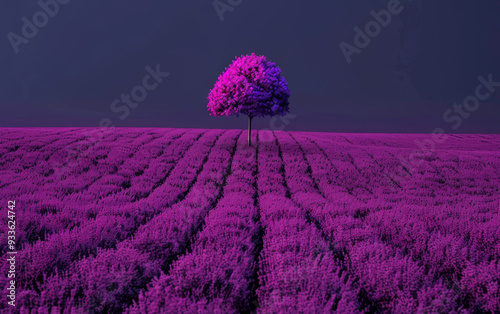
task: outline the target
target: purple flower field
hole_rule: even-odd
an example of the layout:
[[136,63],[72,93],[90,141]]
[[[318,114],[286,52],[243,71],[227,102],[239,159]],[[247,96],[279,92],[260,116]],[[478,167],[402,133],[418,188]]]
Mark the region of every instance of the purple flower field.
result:
[[[2,301],[0,312],[41,313],[220,313],[245,312],[272,313],[500,313],[500,135],[451,135],[430,154],[418,155],[415,140],[429,139],[431,135],[383,134],[356,134],[256,131],[252,133],[253,146],[248,147],[246,131],[232,130],[121,128],[108,131],[86,128],[0,128],[0,200],[3,226],[0,231]],[[7,202],[16,200],[16,308],[7,304],[8,271]]]

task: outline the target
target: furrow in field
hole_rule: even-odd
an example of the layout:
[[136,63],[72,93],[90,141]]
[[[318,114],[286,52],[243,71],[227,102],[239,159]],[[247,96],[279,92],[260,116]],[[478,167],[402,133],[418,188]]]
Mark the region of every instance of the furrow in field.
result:
[[[235,132],[191,130],[177,139],[180,130],[122,129],[110,134],[92,148],[95,157],[77,160],[75,171],[57,184],[58,173],[50,173],[49,164],[56,161],[71,167],[71,161],[63,158],[67,147],[84,149],[92,144],[81,136],[85,129],[23,130],[16,132],[1,132],[0,162],[12,161],[12,167],[0,166],[0,198],[12,195],[19,199],[20,231],[23,223],[41,229],[32,234],[40,236],[43,228],[52,228],[50,233],[19,251],[16,264],[18,311],[25,312],[212,312],[301,312],[306,308],[313,312],[365,312],[422,313],[449,312],[500,313],[500,156],[495,147],[498,136],[470,135],[451,136],[430,155],[415,154],[416,141],[426,140],[427,135],[291,133],[259,131],[256,151],[247,167],[243,167],[245,132],[237,143]],[[4,247],[6,235],[0,231],[0,247]],[[8,279],[1,277],[0,285],[3,289]],[[6,303],[0,303],[0,312],[6,309]]]
[[[30,218],[36,218],[36,214],[32,215],[33,203],[35,203],[39,200],[45,200],[49,198],[48,194],[43,192],[49,185],[43,182],[37,182],[37,174],[29,175],[25,171],[21,174],[28,177],[18,181],[15,185],[11,185],[2,192],[8,195],[8,199],[15,199],[18,205],[17,208],[18,213],[26,218],[21,220],[18,226],[16,236],[18,241],[16,245],[21,246],[27,240],[26,233],[29,233],[28,228],[36,228],[36,225],[40,223],[37,219],[33,220]],[[6,251],[6,247],[2,245],[2,254]],[[11,193],[11,191],[16,189],[17,193]],[[5,241],[8,239],[1,239],[0,243]]]
[[[30,139],[25,144],[21,143],[17,144],[18,149],[13,152],[13,156],[9,156],[7,165],[10,170],[18,169],[24,171],[30,169],[37,168],[51,157],[60,155],[61,151],[65,151],[72,149],[72,145],[76,146],[82,144],[82,140],[86,137],[77,132],[61,132],[44,138],[39,141],[32,141],[33,134],[28,134],[26,139]],[[110,137],[114,136],[114,133],[107,136]]]
[[[26,192],[17,200],[21,203],[20,210],[24,213],[30,213],[34,211],[32,206],[38,206],[35,204],[42,202],[49,202],[51,199],[55,202],[62,202],[61,201],[67,202],[62,197],[56,198],[50,194],[53,194],[52,189],[60,190],[57,186],[65,185],[67,181],[59,181],[55,184],[52,184],[38,180],[36,176],[32,176],[30,179],[38,188],[37,190],[30,192]],[[78,176],[77,172],[70,177],[84,181],[85,178],[79,176]],[[26,215],[30,217],[32,215]]]
[[[368,216],[365,221],[369,226],[377,231],[379,237],[388,245],[402,252],[423,267],[426,280],[434,283],[438,277],[445,288],[440,290],[453,290],[448,295],[451,304],[465,304],[466,308],[471,304],[484,304],[485,300],[489,300],[489,305],[483,305],[473,310],[488,311],[495,311],[499,308],[500,304],[490,301],[499,299],[495,296],[500,291],[486,283],[499,281],[499,276],[492,273],[486,276],[480,274],[484,271],[494,271],[500,255],[500,226],[498,222],[498,197],[490,202],[483,196],[469,196],[463,199],[459,199],[454,195],[446,195],[446,189],[443,184],[433,185],[426,184],[422,189],[427,194],[420,196],[422,204],[409,203],[406,199],[389,211],[381,211]],[[475,173],[476,178],[484,178],[487,174]],[[484,286],[482,293],[477,293],[477,288]],[[423,203],[427,199],[431,199],[432,203]],[[482,187],[482,191],[488,191],[487,187]],[[430,193],[436,194],[429,198]],[[427,182],[432,182],[429,178]]]
[[[241,132],[231,166],[231,170],[223,187],[221,196],[206,217],[204,227],[189,247],[188,253],[172,264],[170,270],[162,275],[151,284],[146,292],[141,295],[138,302],[127,311],[131,313],[168,312],[179,312],[203,310],[221,310],[225,312],[248,311],[256,306],[252,304],[255,285],[255,260],[259,253],[260,229],[258,206],[256,199],[257,190],[255,186],[256,156],[255,147],[248,147],[245,134]],[[258,141],[254,133],[254,144]]]
[[[384,311],[411,312],[416,310],[415,293],[423,284],[424,276],[423,269],[408,257],[381,242],[374,230],[352,215],[353,208],[351,202],[346,203],[347,215],[338,203],[333,204],[324,199],[315,189],[313,185],[307,185],[307,191],[300,193],[294,193],[290,180],[294,180],[294,175],[302,178],[311,176],[305,171],[307,162],[297,144],[291,137],[284,133],[277,132],[277,136],[282,150],[285,164],[285,172],[287,181],[292,189],[292,199],[307,210],[307,213],[321,231],[331,242],[333,251],[339,256],[342,265],[348,270],[351,279],[359,286],[358,294],[359,310],[366,311]],[[422,299],[420,305],[426,307],[426,303]]]
[[[71,266],[69,271],[61,275],[52,276],[44,285],[46,293],[42,296],[42,304],[52,307],[64,301],[67,306],[86,311],[96,302],[96,297],[88,286],[94,284],[99,286],[106,291],[106,301],[100,304],[99,311],[121,311],[125,305],[130,304],[137,296],[140,290],[162,271],[168,271],[172,262],[186,251],[192,238],[201,228],[204,218],[208,212],[218,201],[224,183],[230,168],[232,158],[236,145],[236,136],[241,132],[235,131],[226,131],[208,153],[201,156],[205,161],[197,177],[182,200],[171,207],[166,204],[161,213],[139,228],[132,237],[118,244],[117,249],[110,249],[101,251],[94,257],[90,257],[75,263]],[[77,297],[72,298],[71,293],[75,288],[82,292]],[[119,279],[125,276],[129,277],[124,281]]]
[[[59,173],[61,169],[67,169],[67,164],[71,161],[66,156],[73,151],[79,152],[83,149],[88,149],[88,146],[81,147],[82,143],[80,138],[76,139],[64,139],[68,142],[59,143],[62,141],[57,138],[53,141],[54,148],[49,145],[41,147],[41,152],[36,151],[25,153],[21,153],[22,157],[17,162],[13,161],[7,162],[9,172],[12,177],[11,184],[1,193],[5,193],[12,197],[33,193],[39,189],[40,185],[45,185],[46,181],[50,182],[50,176],[55,173]],[[40,161],[37,155],[43,153],[44,149],[48,151],[48,155]],[[29,176],[30,180],[19,180],[20,177],[25,178]],[[114,134],[110,134],[108,138],[117,137]],[[36,144],[33,146],[25,146],[33,149],[38,145]],[[37,180],[38,177],[42,180]]]
[[[132,202],[136,197],[127,197],[122,193],[135,184],[140,184],[152,190],[152,185],[140,181],[142,176],[148,176],[147,181],[156,183],[160,181],[163,174],[159,173],[160,167],[153,172],[159,175],[153,176],[151,172],[131,178],[139,171],[144,172],[150,163],[154,163],[161,156],[164,145],[168,146],[183,135],[186,131],[178,132],[173,131],[161,139],[144,145],[140,150],[125,150],[113,158],[113,150],[109,153],[110,165],[115,166],[116,171],[112,171],[113,175],[104,176],[101,180],[102,184],[97,183],[94,194],[91,189],[85,192],[80,191],[69,195],[61,200],[45,192],[47,187],[43,187],[37,192],[37,196],[33,201],[26,197],[22,197],[22,211],[25,215],[18,228],[17,243],[19,245],[25,242],[31,243],[40,240],[44,240],[48,235],[57,233],[64,229],[71,229],[78,226],[87,219],[96,217],[99,212],[103,210],[103,206],[117,206],[116,198],[121,197],[125,204]],[[82,210],[82,203],[91,204],[94,202],[98,203]],[[104,198],[100,195],[99,190],[110,191]],[[190,141],[194,143],[195,136]],[[132,161],[136,159],[141,159],[136,162]],[[167,162],[164,158],[161,162]],[[170,162],[170,167],[174,166]]]
[[24,150],[31,148],[43,148],[43,147],[61,139],[60,135],[64,134],[73,135],[76,130],[66,129],[62,129],[58,132],[47,134],[43,132],[38,131],[34,131],[31,129],[26,129],[22,128],[13,132],[17,137],[13,138],[6,135],[1,136],[3,140],[1,150],[2,154],[0,160],[3,163],[8,154],[17,152],[19,149]]
[[[405,179],[405,189],[399,189],[399,193],[404,193],[397,203],[385,202],[384,206],[379,206],[376,201],[373,205],[386,210],[370,211],[364,219],[365,226],[370,229],[386,245],[399,255],[410,259],[425,271],[421,278],[422,286],[414,297],[415,301],[425,299],[425,294],[438,293],[444,296],[438,301],[448,304],[442,307],[451,310],[457,304],[465,304],[487,299],[472,292],[475,288],[489,280],[495,281],[494,277],[485,277],[473,283],[468,275],[466,283],[461,282],[462,274],[473,273],[477,275],[479,270],[491,268],[491,261],[497,259],[499,250],[490,250],[499,243],[499,235],[493,230],[499,230],[498,225],[488,217],[488,211],[495,210],[491,207],[485,207],[483,217],[478,217],[481,213],[476,205],[467,209],[461,201],[457,201],[456,194],[447,195],[446,182],[461,175],[454,168],[458,166],[453,155],[441,152],[440,157],[426,162],[434,164],[430,167],[444,171],[449,168],[453,171],[445,172],[446,176],[429,175],[416,168],[414,176]],[[432,203],[418,204],[407,203],[415,192],[414,198],[418,203],[432,199]],[[494,187],[488,188],[483,185],[477,191],[495,191]],[[477,178],[488,178],[487,173],[474,173]],[[496,290],[488,289],[484,291],[491,296]],[[463,225],[464,218],[474,221]],[[489,310],[495,307],[490,300]],[[483,237],[484,231],[489,234]],[[382,158],[381,162],[388,162]],[[470,202],[467,206],[474,205]],[[450,190],[456,193],[456,189]],[[496,204],[496,198],[492,204]],[[464,254],[465,248],[468,253]]]
[[[265,136],[269,140],[261,144],[259,148],[259,177],[258,184],[262,223],[265,230],[263,241],[263,247],[259,264],[259,277],[260,285],[257,291],[259,303],[258,312],[266,313],[299,312],[306,308],[311,312],[329,312],[333,310],[340,312],[357,312],[355,303],[356,295],[352,283],[346,276],[320,231],[311,223],[305,210],[299,207],[290,197],[292,192],[287,184],[284,162],[281,157],[282,153],[273,134],[269,133]],[[297,185],[291,184],[292,188]]]
[[[107,156],[114,151],[108,147],[111,146],[106,140],[96,145],[90,154],[84,151],[84,156],[77,155],[77,158],[71,166],[63,166],[63,169],[68,168],[61,176],[62,180],[54,182],[53,186],[51,190],[55,193],[52,195],[58,199],[63,199],[68,197],[75,192],[86,192],[89,187],[103,177],[106,173],[115,173],[128,158],[133,158],[136,151],[132,150],[129,155],[123,154],[116,160],[116,164],[110,164],[106,163]],[[146,146],[158,138],[148,134],[142,134],[130,145],[137,147],[141,144]],[[110,141],[115,141],[124,135],[120,134]]]
[[[48,159],[58,154],[61,146],[65,147],[77,143],[80,139],[54,138],[46,139],[48,143],[42,142],[43,143],[30,141],[31,136],[27,136],[28,143],[25,144],[17,142],[14,146],[2,148],[10,151],[4,154],[0,160],[0,172],[1,176],[0,187],[0,195],[11,197],[15,197],[24,193],[28,193],[37,188],[38,178],[44,174],[44,167]],[[29,182],[22,182],[20,185],[20,181],[25,181],[26,176],[30,178]]]
[[[134,186],[138,186],[143,185],[144,178],[154,173],[150,171],[146,174],[144,173],[151,169],[151,165],[156,165],[162,158],[166,148],[175,141],[180,139],[187,131],[178,132],[174,131],[160,137],[158,140],[152,142],[147,145],[141,145],[140,150],[135,152],[120,165],[116,171],[109,172],[114,176],[119,176],[119,182],[111,181],[106,177],[102,179],[102,182],[98,182],[88,189],[88,193],[94,195],[99,202],[107,198],[127,191]],[[135,200],[140,199],[138,195]],[[114,164],[114,161],[107,163]]]
[[199,170],[206,160],[206,156],[220,135],[221,131],[210,131],[186,151],[183,157],[172,170],[166,181],[146,198],[138,202],[127,205],[120,208],[105,208],[96,218],[75,229],[52,236],[47,240],[28,245],[20,252],[19,259],[20,287],[32,288],[36,289],[37,282],[43,282],[43,276],[49,275],[56,269],[62,270],[68,267],[72,261],[95,253],[98,248],[106,248],[113,247],[136,231],[139,226],[144,224],[165,208],[179,202],[195,180]]
[[[493,289],[485,283],[498,281],[498,276],[480,276],[483,270],[494,270],[500,255],[500,227],[497,222],[498,212],[498,185],[495,181],[494,169],[495,162],[488,162],[488,157],[481,152],[468,153],[464,151],[441,151],[435,158],[426,160],[432,168],[436,169],[436,173],[427,173],[416,168],[413,178],[405,178],[405,190],[400,192],[404,195],[394,209],[368,216],[366,222],[376,229],[381,239],[390,246],[402,251],[423,267],[430,278],[440,278],[445,286],[454,291],[453,302],[464,304],[466,308],[471,304],[483,304],[473,310],[494,311],[500,307],[499,303],[490,300],[498,300],[498,289]],[[476,289],[480,286],[485,287],[479,295]],[[498,158],[492,158],[498,164]],[[479,157],[476,161],[473,155]]]
[[[348,193],[352,195],[358,200],[362,202],[366,202],[373,198],[374,195],[368,184],[368,179],[366,175],[359,165],[355,162],[355,158],[351,155],[360,148],[357,146],[341,146],[329,140],[329,145],[334,144],[336,150],[334,155],[329,155],[326,151],[333,149],[328,146],[322,147],[309,136],[300,135],[303,133],[297,133],[297,135],[291,135],[302,151],[305,159],[310,160],[309,164],[315,168],[316,172],[323,177],[327,177],[331,183],[320,186],[324,190],[331,190],[329,186],[334,187],[338,190],[334,194],[345,193],[339,190],[346,189]],[[311,172],[314,179],[316,173]],[[301,139],[300,143],[294,136]],[[325,169],[326,167],[327,173],[325,174]],[[335,201],[330,198],[326,197],[330,200]],[[307,155],[305,152],[307,149]],[[320,163],[318,160],[322,160]]]
[[[149,150],[152,156],[156,155],[161,149],[156,145],[160,140],[162,136],[154,136],[143,134],[136,139],[131,145],[133,149],[120,151],[119,148],[100,152],[96,152],[96,156],[90,156],[80,160],[77,168],[72,169],[71,173],[88,174],[84,181],[79,177],[64,184],[65,189],[56,188],[56,192],[60,192],[54,196],[64,202],[70,199],[74,193],[79,193],[88,195],[98,200],[103,197],[102,190],[99,186],[102,182],[106,182],[106,176],[117,174],[126,169],[127,163],[140,157],[142,151]],[[108,156],[114,154],[117,150],[120,152],[112,159]],[[95,158],[99,159],[96,165]],[[96,188],[89,191],[92,186]]]

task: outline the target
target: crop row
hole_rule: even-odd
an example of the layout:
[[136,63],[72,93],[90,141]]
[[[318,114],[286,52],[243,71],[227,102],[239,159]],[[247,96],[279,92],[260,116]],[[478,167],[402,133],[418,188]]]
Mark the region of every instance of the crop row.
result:
[[246,146],[246,138],[243,133],[239,138],[236,152],[232,160],[231,171],[227,178],[222,192],[222,196],[213,209],[208,213],[203,228],[190,247],[189,252],[174,263],[167,274],[163,274],[149,287],[148,291],[140,296],[139,302],[128,310],[132,313],[175,312],[212,311],[217,310],[227,312],[248,310],[251,306],[252,297],[251,292],[254,278],[255,258],[259,234],[258,211],[253,197],[256,192],[254,185],[256,167],[255,148]]
[[[227,131],[221,135],[216,132],[208,132],[207,136],[201,138],[186,154],[174,169],[165,183],[152,193],[143,201],[138,201],[144,205],[131,210],[108,211],[100,217],[117,220],[120,213],[129,219],[144,214],[144,210],[157,212],[156,216],[143,224],[127,239],[118,243],[116,249],[112,248],[98,251],[96,255],[74,262],[65,273],[53,275],[44,282],[39,302],[40,308],[78,308],[84,311],[95,309],[102,311],[115,311],[130,303],[147,284],[163,270],[167,270],[174,259],[185,251],[190,239],[218,194],[234,148],[235,132]],[[176,195],[178,203],[168,197],[167,190]],[[192,183],[186,185],[180,184],[187,179]],[[156,194],[158,189],[162,189],[161,193]],[[120,232],[116,229],[109,232]],[[125,206],[127,210],[133,208]]]
[[[176,147],[170,143],[181,135],[173,132],[168,135],[150,143],[146,143],[141,147],[140,140],[144,141],[148,139],[139,137],[133,145],[120,142],[110,149],[105,162],[113,166],[114,170],[107,172],[103,170],[96,171],[103,165],[98,166],[94,169],[90,169],[99,179],[93,181],[87,181],[85,190],[75,191],[60,197],[53,195],[53,191],[69,186],[66,180],[57,181],[53,183],[41,184],[39,190],[25,195],[20,199],[23,205],[19,211],[24,215],[18,227],[17,244],[30,243],[47,237],[62,230],[74,228],[90,218],[95,217],[104,207],[113,206],[120,206],[132,202],[139,194],[132,187],[147,187],[150,192],[154,185],[162,180],[163,176],[161,170],[167,171],[179,157],[178,152],[170,152],[170,148]],[[191,145],[198,135],[194,134],[190,138],[185,136],[182,140]],[[141,171],[142,175],[136,176],[137,171]],[[76,172],[73,176],[81,179]],[[132,148],[125,149],[128,144]],[[167,152],[162,151],[167,146]],[[150,154],[149,160],[145,154]],[[155,168],[149,168],[150,164]]]
[[207,133],[191,147],[183,141],[173,143],[184,147],[179,150],[185,154],[175,165],[156,189],[146,198],[139,201],[122,206],[112,207],[104,207],[97,215],[95,219],[90,219],[76,228],[58,233],[51,236],[45,241],[40,241],[26,246],[20,253],[19,263],[20,275],[19,282],[22,287],[36,289],[39,282],[43,282],[43,276],[50,275],[55,269],[64,270],[74,261],[91,254],[95,254],[98,248],[114,247],[117,243],[128,237],[136,231],[138,227],[160,212],[166,207],[170,206],[179,200],[187,190],[189,186],[196,179],[197,173],[204,163],[204,159],[220,134],[218,130]]
[[[300,312],[306,309],[311,312],[328,312],[334,310],[341,312],[356,312],[356,294],[352,284],[342,271],[336,258],[319,230],[309,220],[305,211],[299,207],[289,198],[294,188],[300,188],[300,184],[293,182],[286,182],[285,177],[286,167],[281,157],[281,153],[272,134],[269,141],[259,146],[259,169],[262,173],[259,179],[258,185],[260,193],[259,201],[263,226],[266,230],[263,240],[263,246],[259,266],[259,276],[260,286],[257,291],[260,306],[259,311],[266,313],[289,312]],[[273,173],[268,176],[263,173]],[[298,171],[298,164],[294,170]]]
[[[447,206],[440,203],[425,206],[407,205],[403,203],[406,199],[392,203],[383,197],[371,201],[368,212],[362,206],[353,217],[328,217],[329,222],[322,224],[335,245],[346,248],[351,271],[364,281],[368,282],[372,276],[372,284],[364,286],[372,291],[372,301],[376,300],[380,307],[411,311],[419,310],[426,311],[436,307],[448,312],[456,308],[458,304],[465,304],[479,310],[497,311],[499,307],[498,300],[499,290],[497,286],[487,283],[498,282],[498,272],[487,275],[484,269],[494,269],[498,263],[498,214],[497,203],[481,197],[476,198],[477,204],[469,195],[469,204],[462,202]],[[396,283],[384,283],[384,279],[396,274],[400,272],[398,286],[406,287],[401,291],[390,287]],[[487,186],[481,191],[495,190],[488,185],[488,178],[494,181],[494,176],[483,173],[479,176]],[[309,194],[309,201],[316,206],[330,206],[319,197],[315,200]],[[383,276],[373,276],[382,265],[389,265],[384,268],[391,271]],[[416,175],[409,182],[414,185],[423,172]],[[399,304],[388,304],[389,300],[393,300],[397,295],[399,299]],[[434,186],[428,186],[426,191],[440,191]],[[385,294],[381,293],[386,285],[389,288]],[[461,174],[459,168],[455,173],[458,178]],[[471,274],[475,274],[478,279],[473,281]],[[326,216],[320,214],[318,223]],[[368,274],[362,270],[370,269]],[[434,165],[437,170],[442,166]],[[388,159],[380,159],[381,163]],[[428,180],[436,177],[428,176]],[[334,230],[327,226],[335,226]],[[330,208],[327,212],[334,213]],[[361,264],[355,267],[356,262]]]
[[[500,227],[499,222],[500,138],[488,135],[452,135],[431,154],[416,154],[415,142],[426,139],[425,135],[372,135],[254,131],[253,148],[246,145],[246,132],[217,130],[147,129],[120,129],[94,137],[94,129],[0,129],[0,198],[18,200],[16,276],[18,312],[116,312],[143,313],[168,312],[317,312],[479,312],[500,312]],[[6,237],[0,237],[1,251],[6,251]],[[8,279],[1,277],[0,284],[4,288]]]
[[[341,203],[332,204],[321,195],[321,191],[310,184],[305,192],[291,193],[296,202],[306,210],[311,220],[320,227],[323,233],[331,242],[334,251],[338,254],[343,266],[348,273],[348,277],[357,282],[359,309],[373,311],[379,310],[401,312],[423,311],[428,310],[429,303],[425,301],[425,294],[428,289],[443,289],[444,296],[440,301],[452,309],[456,307],[455,299],[449,299],[451,290],[441,286],[437,283],[430,281],[430,276],[424,274],[423,269],[401,251],[386,245],[377,237],[375,230],[362,224],[357,228],[356,220],[362,221],[364,215],[359,215],[359,211],[364,207],[357,208],[359,203],[347,202],[343,204],[346,214],[339,215],[336,209]],[[277,136],[281,146],[287,147],[283,154],[287,182],[294,180],[292,173],[296,176],[308,178],[308,181],[313,182],[314,172],[307,172],[307,162],[297,142],[287,134],[278,133]],[[300,164],[301,170],[297,173]]]

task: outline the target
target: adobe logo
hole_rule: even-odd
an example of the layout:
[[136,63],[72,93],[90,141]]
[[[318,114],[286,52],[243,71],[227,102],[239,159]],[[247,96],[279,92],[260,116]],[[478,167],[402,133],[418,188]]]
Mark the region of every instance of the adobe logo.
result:
[[19,53],[19,48],[21,44],[28,44],[30,40],[34,38],[38,34],[39,30],[44,27],[48,24],[50,19],[55,17],[59,13],[61,4],[62,5],[68,4],[71,0],[41,0],[37,2],[41,9],[33,14],[32,18],[28,19],[25,15],[21,20],[23,23],[21,30],[21,35],[11,32],[8,33],[7,36],[16,54]]

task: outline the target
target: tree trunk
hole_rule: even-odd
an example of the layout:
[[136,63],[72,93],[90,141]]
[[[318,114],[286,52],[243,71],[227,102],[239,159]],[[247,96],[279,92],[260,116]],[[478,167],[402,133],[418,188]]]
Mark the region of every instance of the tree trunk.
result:
[[251,146],[251,124],[252,118],[253,117],[249,116],[248,125],[248,145]]

